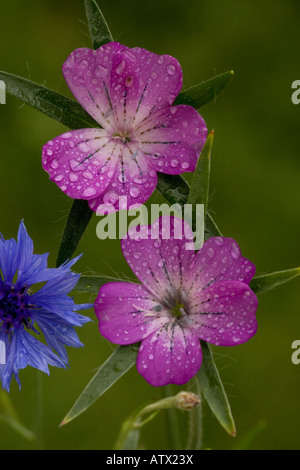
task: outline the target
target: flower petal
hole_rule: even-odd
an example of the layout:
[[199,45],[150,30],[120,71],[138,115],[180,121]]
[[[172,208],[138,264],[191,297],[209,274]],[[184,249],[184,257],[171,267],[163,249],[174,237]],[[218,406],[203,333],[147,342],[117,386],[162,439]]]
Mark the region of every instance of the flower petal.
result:
[[103,285],[100,290],[94,306],[96,315],[99,320],[99,329],[101,334],[112,342],[121,345],[131,344],[140,341],[159,328],[168,321],[168,316],[160,317],[161,306],[153,297],[142,285],[125,282],[114,282]]
[[175,321],[164,326],[143,341],[139,350],[137,361],[137,368],[139,373],[153,386],[163,386],[171,383],[180,385],[186,383],[196,374],[200,367],[202,362],[202,354],[199,339],[187,328],[183,328]]
[[[109,212],[117,211],[124,208],[126,210],[132,206],[140,205],[147,201],[154,191],[157,184],[157,174],[153,167],[151,162],[146,158],[144,154],[137,149],[132,145],[124,146],[124,147],[116,166],[116,168],[110,184],[106,189],[105,192],[98,197],[89,201],[89,205],[91,209],[100,214],[104,214],[106,209]],[[125,208],[123,204],[124,199],[120,200],[118,199],[126,197],[125,202]]]
[[50,348],[33,337],[22,328],[13,332],[10,348],[7,357],[7,362],[3,372],[2,383],[3,387],[8,391],[13,373],[21,389],[21,385],[18,376],[19,370],[24,368],[28,365],[36,368],[48,374],[49,374],[48,364],[54,366],[61,368],[66,368],[65,364],[62,361]]
[[254,264],[242,256],[240,249],[236,241],[230,238],[218,237],[213,237],[206,241],[196,255],[195,262],[191,267],[191,273],[189,277],[191,293],[198,292],[207,286],[221,281],[232,280],[238,280],[248,285],[255,273],[255,268]]
[[111,76],[111,90],[110,92],[111,100],[115,113],[116,121],[120,124],[126,122],[129,126],[136,127],[144,120],[161,109],[171,106],[182,87],[182,72],[181,67],[177,60],[171,56],[165,55],[159,56],[151,52],[141,48],[132,48],[114,56],[113,60]]
[[113,116],[113,108],[111,103],[110,92],[111,69],[115,56],[127,49],[127,47],[115,42],[111,42],[101,47],[96,51],[87,48],[83,48],[73,51],[63,65],[63,71],[64,77],[68,85],[74,96],[84,109],[102,126],[106,128],[111,127],[114,121]]
[[190,305],[189,326],[194,328],[200,338],[212,344],[223,346],[234,346],[246,342],[256,333],[257,327],[257,323],[255,315],[258,303],[257,297],[247,285],[238,281],[226,281],[210,286],[193,298]]
[[191,172],[195,170],[196,164],[207,137],[207,128],[203,119],[195,109],[189,106],[184,105],[180,105],[161,110],[142,123],[136,130],[136,135],[139,140],[142,150],[148,155],[157,171],[164,173],[176,175],[187,171]]
[[194,256],[194,252],[187,249],[188,245],[192,243],[192,235],[191,230],[187,224],[180,219],[176,217],[163,216],[150,226],[142,226],[141,230],[138,234],[135,228],[130,229],[126,237],[121,241],[122,251],[129,265],[138,278],[157,298],[166,300],[169,296],[174,297],[177,291],[181,291],[185,285],[185,275]]
[[115,170],[116,162],[123,147],[118,142],[107,139],[106,131],[99,129],[83,129],[68,132],[56,138],[44,145],[42,158],[43,168],[49,173],[50,179],[54,181],[67,195],[75,199],[90,199],[95,197],[104,192],[110,183]]

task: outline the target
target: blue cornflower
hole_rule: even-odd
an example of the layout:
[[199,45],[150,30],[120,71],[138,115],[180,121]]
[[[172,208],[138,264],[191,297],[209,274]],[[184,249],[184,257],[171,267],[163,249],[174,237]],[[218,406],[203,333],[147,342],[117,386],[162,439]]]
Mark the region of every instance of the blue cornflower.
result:
[[[19,227],[17,239],[4,240],[2,234],[0,240],[0,343],[6,359],[0,361],[0,379],[2,383],[2,388],[9,391],[13,373],[20,387],[19,370],[29,365],[49,374],[48,365],[64,368],[68,365],[68,357],[64,346],[83,347],[73,327],[80,326],[91,320],[75,311],[90,308],[90,304],[75,304],[72,298],[67,295],[75,286],[80,276],[69,269],[76,263],[80,256],[53,269],[47,267],[48,253],[41,255],[33,254],[33,243],[22,220]],[[41,342],[36,338],[41,332],[44,336],[46,344]],[[45,283],[41,286],[33,287],[37,283]]]

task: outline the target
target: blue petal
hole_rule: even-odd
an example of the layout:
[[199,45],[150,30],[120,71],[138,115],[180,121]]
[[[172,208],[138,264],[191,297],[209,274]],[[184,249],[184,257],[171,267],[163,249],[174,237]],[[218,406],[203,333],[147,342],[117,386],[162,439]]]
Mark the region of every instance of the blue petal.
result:
[[9,283],[12,283],[15,274],[18,268],[18,249],[16,241],[14,239],[8,240],[4,240],[3,237],[0,241],[0,269],[3,275],[3,280]]
[[61,368],[66,368],[66,367],[62,360],[56,355],[53,352],[50,348],[37,340],[22,328],[15,330],[13,334],[7,359],[7,363],[4,370],[2,381],[3,388],[9,391],[12,375],[14,374],[20,388],[21,386],[20,381],[18,376],[19,370],[23,369],[28,365],[38,369],[48,374],[49,374],[48,364],[54,366]]
[[68,357],[64,345],[71,347],[82,347],[83,345],[80,341],[77,334],[72,326],[67,322],[60,317],[52,313],[45,311],[39,311],[37,314],[32,316],[40,328],[45,338],[48,345],[58,353],[62,360],[66,363],[68,362]]

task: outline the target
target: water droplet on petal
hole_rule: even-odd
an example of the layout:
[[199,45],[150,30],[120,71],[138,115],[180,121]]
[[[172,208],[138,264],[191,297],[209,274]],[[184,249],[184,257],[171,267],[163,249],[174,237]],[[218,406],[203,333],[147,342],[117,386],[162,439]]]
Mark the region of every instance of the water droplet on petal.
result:
[[125,68],[126,64],[126,63],[123,59],[118,65],[116,68],[116,73],[119,75],[121,75]]
[[172,159],[171,162],[171,166],[174,168],[178,166],[179,161],[176,159]]
[[83,176],[84,178],[89,180],[93,179],[93,176],[90,172],[86,171],[87,172],[83,172]]
[[131,197],[136,198],[140,196],[140,192],[139,188],[135,187],[134,187],[130,189],[130,193]]
[[57,169],[59,165],[59,164],[57,160],[53,160],[51,163],[51,168],[53,169]]
[[108,191],[108,192],[104,194],[103,198],[103,202],[106,204],[113,204],[117,201],[119,196],[118,195],[115,191]]
[[75,173],[70,173],[69,176],[69,178],[71,182],[75,182],[78,181],[78,175],[74,174]]
[[183,162],[181,165],[182,168],[184,169],[188,169],[190,166],[191,165],[187,162]]
[[168,74],[172,76],[175,75],[176,71],[176,69],[174,65],[173,64],[169,64],[167,67],[167,70]]
[[83,193],[83,196],[86,197],[90,197],[94,196],[97,192],[94,188],[90,187],[90,188],[85,189]]
[[234,243],[232,243],[231,248],[231,254],[233,258],[237,260],[240,256],[240,251],[238,245]]
[[62,175],[58,175],[54,177],[54,180],[57,182],[59,182],[63,180],[64,178],[64,176]]

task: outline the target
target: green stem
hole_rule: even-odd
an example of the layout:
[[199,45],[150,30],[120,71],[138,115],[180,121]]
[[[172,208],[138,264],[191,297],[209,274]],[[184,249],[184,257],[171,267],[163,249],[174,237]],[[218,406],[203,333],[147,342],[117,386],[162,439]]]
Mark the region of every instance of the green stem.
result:
[[[185,450],[200,450],[202,447],[203,428],[202,419],[202,404],[200,400],[200,404],[191,411],[188,416],[188,428],[189,428],[187,445]],[[194,379],[193,392],[201,399],[201,391],[199,381],[197,377]]]
[[[181,450],[181,439],[179,423],[177,410],[173,408],[169,408],[171,409],[166,410],[165,416],[166,428],[166,433],[169,445],[170,450]],[[163,386],[162,391],[165,397],[169,397],[173,395],[173,389],[172,385],[168,385],[164,387]]]

